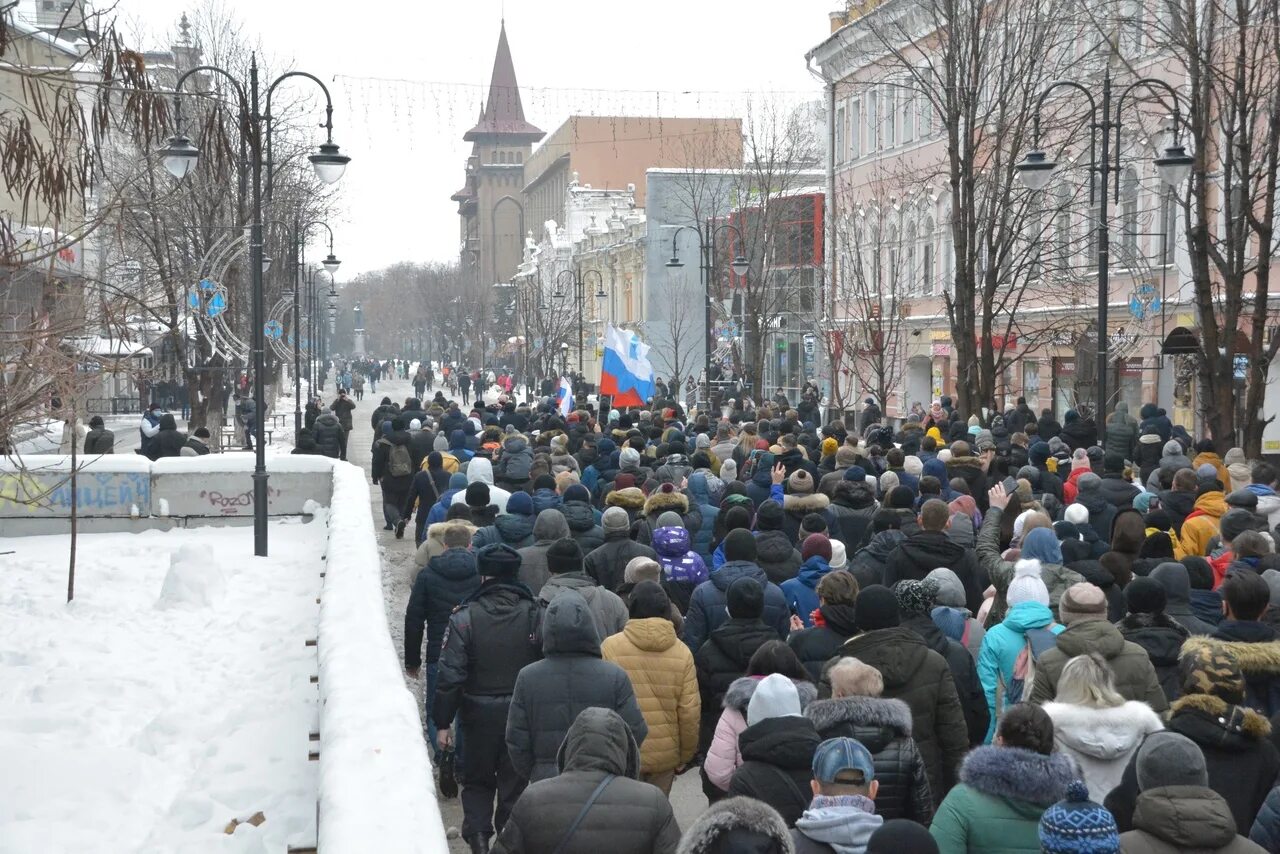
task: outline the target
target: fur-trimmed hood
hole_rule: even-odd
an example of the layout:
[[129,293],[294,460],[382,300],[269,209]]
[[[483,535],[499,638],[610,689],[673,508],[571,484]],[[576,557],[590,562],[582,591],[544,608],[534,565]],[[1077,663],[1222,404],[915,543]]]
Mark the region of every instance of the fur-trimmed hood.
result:
[[794,854],[795,849],[787,826],[775,810],[758,800],[747,797],[731,797],[717,802],[704,811],[682,836],[675,854],[708,854],[718,842],[729,836],[744,837],[738,848],[731,844],[714,848],[719,851],[744,850],[767,850],[764,848],[745,847],[746,840],[751,837],[761,842],[767,839],[773,842],[776,849],[784,854]]
[[437,544],[443,551],[444,547],[444,535],[447,529],[455,527],[461,527],[469,529],[469,533],[473,536],[479,528],[466,520],[455,519],[443,522],[433,523],[428,526],[426,534],[427,538]]
[[688,512],[688,497],[678,492],[665,493],[656,489],[644,502],[643,511],[646,516],[667,511],[673,511],[682,515]]
[[971,751],[965,758],[959,774],[961,782],[982,793],[1010,801],[1030,803],[1041,809],[1062,799],[1070,782],[1080,778],[1080,772],[1074,760],[1062,753],[1054,753],[1047,756],[1027,749],[1012,747],[980,746]]
[[809,704],[805,710],[805,714],[820,732],[824,732],[838,724],[846,723],[857,725],[889,728],[897,735],[907,737],[912,735],[912,717],[910,708],[903,700],[860,696],[851,696],[837,699],[817,700]]
[[[744,676],[734,680],[726,692],[723,701],[723,708],[733,708],[741,712],[745,717],[747,706],[760,681],[759,677]],[[793,680],[796,687],[802,710],[817,698],[817,689],[811,682]]]
[[785,512],[801,515],[809,513],[819,513],[825,510],[830,504],[830,500],[828,496],[822,493],[813,493],[811,494],[789,494],[783,496],[783,508]]
[[638,511],[645,507],[646,500],[642,490],[637,487],[629,487],[609,492],[605,500],[606,507],[620,507],[627,510]]
[[1113,760],[1128,756],[1141,742],[1146,735],[1163,728],[1160,718],[1146,703],[1129,701],[1119,706],[1110,708],[1094,708],[1073,704],[1053,702],[1046,703],[1043,708],[1053,721],[1055,742],[1080,754],[1103,761]]
[[[1260,741],[1270,737],[1271,725],[1269,720],[1257,712],[1246,707],[1233,705],[1213,695],[1199,694],[1187,694],[1170,703],[1170,717],[1189,712],[1203,716],[1220,727],[1236,731],[1254,741]],[[1170,728],[1177,728],[1171,723]]]
[[1245,677],[1280,676],[1280,641],[1253,643],[1218,640],[1203,636],[1192,636],[1182,645],[1182,655],[1204,650],[1225,653],[1235,660]]

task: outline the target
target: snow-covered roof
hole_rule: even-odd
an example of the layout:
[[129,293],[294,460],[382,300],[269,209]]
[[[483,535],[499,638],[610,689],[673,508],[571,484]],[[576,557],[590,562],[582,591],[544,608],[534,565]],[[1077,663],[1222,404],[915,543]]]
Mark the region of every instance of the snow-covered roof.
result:
[[119,339],[93,335],[66,338],[67,343],[86,355],[120,358],[152,355],[152,350],[144,345]]

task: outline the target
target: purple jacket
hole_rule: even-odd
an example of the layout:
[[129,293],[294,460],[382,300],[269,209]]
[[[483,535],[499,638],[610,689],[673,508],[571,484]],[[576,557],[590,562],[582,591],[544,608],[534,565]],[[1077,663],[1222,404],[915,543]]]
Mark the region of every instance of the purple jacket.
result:
[[686,582],[696,585],[708,580],[709,574],[704,562],[698,554],[690,549],[691,537],[686,528],[673,526],[658,528],[652,532],[652,546],[656,552],[666,580],[677,582]]

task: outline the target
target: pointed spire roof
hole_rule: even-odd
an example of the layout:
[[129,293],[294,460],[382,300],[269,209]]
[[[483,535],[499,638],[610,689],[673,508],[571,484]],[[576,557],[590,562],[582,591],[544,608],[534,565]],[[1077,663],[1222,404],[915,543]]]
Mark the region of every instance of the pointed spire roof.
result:
[[494,136],[534,143],[545,135],[543,131],[525,120],[520,94],[503,20],[495,57],[487,101],[478,123],[463,136],[465,141],[475,141],[481,138]]

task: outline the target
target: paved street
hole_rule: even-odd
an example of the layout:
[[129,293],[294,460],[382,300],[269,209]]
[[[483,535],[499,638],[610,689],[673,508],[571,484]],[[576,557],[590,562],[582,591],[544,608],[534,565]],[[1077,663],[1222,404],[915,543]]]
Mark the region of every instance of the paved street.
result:
[[[413,580],[413,541],[409,532],[404,540],[396,540],[392,532],[382,530],[383,526],[380,490],[372,486],[370,496],[370,509],[382,556],[384,598],[388,611],[388,622],[398,656],[402,654],[404,615]],[[370,472],[373,434],[368,417],[385,394],[398,403],[414,394],[410,381],[398,379],[379,384],[377,394],[366,393],[353,415],[353,430],[348,445],[348,460]],[[696,768],[677,780],[672,792],[672,802],[681,828],[687,827],[707,806]],[[462,817],[460,801],[456,798],[440,802],[446,828],[461,827]],[[407,679],[407,683],[418,699],[420,714],[423,710],[422,681]],[[470,850],[461,839],[451,839],[449,851],[464,854]]]

